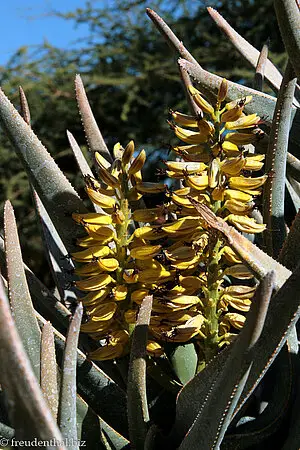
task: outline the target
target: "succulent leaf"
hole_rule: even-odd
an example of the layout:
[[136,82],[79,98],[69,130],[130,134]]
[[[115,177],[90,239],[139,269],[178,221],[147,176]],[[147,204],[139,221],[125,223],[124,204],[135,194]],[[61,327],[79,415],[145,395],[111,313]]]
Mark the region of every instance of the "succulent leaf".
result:
[[146,296],[141,305],[133,334],[128,377],[128,415],[130,439],[136,450],[143,449],[146,435],[146,428],[149,421],[149,415],[147,402],[146,385],[146,350],[148,331],[150,320],[153,299],[152,296]]
[[55,420],[57,419],[58,406],[59,398],[58,394],[57,373],[57,367],[55,350],[53,329],[50,322],[46,322],[42,329],[41,350],[41,372],[40,381],[41,389],[51,411],[52,415]]
[[13,208],[8,200],[5,204],[4,215],[5,245],[7,268],[8,290],[10,303],[17,329],[22,341],[38,381],[40,376],[40,351],[41,333],[35,315],[25,274],[17,228]]

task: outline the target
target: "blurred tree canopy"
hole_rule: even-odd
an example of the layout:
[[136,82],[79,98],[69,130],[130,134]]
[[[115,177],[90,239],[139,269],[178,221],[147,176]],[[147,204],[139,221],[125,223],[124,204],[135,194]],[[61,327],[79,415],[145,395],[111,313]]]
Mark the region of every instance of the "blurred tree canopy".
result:
[[[11,59],[6,67],[0,67],[0,83],[5,92],[17,106],[18,102],[18,86],[22,86],[27,95],[32,117],[32,127],[66,174],[76,186],[82,189],[74,162],[67,142],[65,130],[69,129],[81,145],[85,145],[84,137],[74,95],[74,78],[76,73],[81,73],[94,114],[109,148],[118,141],[125,144],[133,138],[139,146],[147,146],[155,150],[154,155],[161,154],[161,147],[172,138],[166,122],[169,107],[187,112],[185,97],[181,87],[176,58],[145,13],[145,8],[149,6],[161,15],[204,68],[236,81],[252,85],[254,71],[240,56],[215,25],[206,10],[207,5],[217,9],[237,31],[259,50],[269,38],[271,60],[282,70],[286,60],[271,0],[247,0],[241,1],[221,0],[212,2],[184,0],[154,1],[150,4],[143,0],[126,0],[102,1],[90,0],[81,8],[64,15],[52,12],[63,19],[87,24],[89,32],[85,39],[73,49],[57,49],[46,42],[34,51],[24,45]],[[15,207],[21,234],[26,261],[39,272],[39,268],[43,263],[29,188],[26,177],[5,136],[1,132],[0,137],[1,162],[0,167],[1,203],[8,197]]]

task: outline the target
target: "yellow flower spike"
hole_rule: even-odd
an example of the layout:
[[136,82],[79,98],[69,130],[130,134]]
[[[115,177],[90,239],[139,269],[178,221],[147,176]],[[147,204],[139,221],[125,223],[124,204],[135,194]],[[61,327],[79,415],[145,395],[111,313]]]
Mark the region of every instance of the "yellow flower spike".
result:
[[98,274],[98,275],[87,278],[87,279],[76,281],[75,284],[78,289],[85,291],[92,291],[99,290],[105,287],[111,283],[116,281],[109,275],[107,274]]
[[97,260],[97,264],[100,270],[105,271],[112,272],[116,270],[119,266],[119,263],[117,259],[113,258],[101,258]]
[[265,155],[261,154],[256,154],[258,155],[251,156],[247,156],[245,159],[245,163],[244,170],[258,171],[259,170],[263,167],[264,163]]
[[229,305],[233,308],[243,312],[248,312],[250,308],[251,304],[251,300],[249,299],[235,299],[237,298],[228,300],[228,305]]
[[166,214],[163,207],[158,207],[156,208],[142,209],[138,209],[133,212],[132,217],[133,220],[139,222],[152,222],[157,220],[160,218],[165,216]]
[[238,120],[225,123],[225,128],[228,130],[236,130],[240,129],[251,128],[258,124],[260,121],[260,117],[255,113],[256,114],[251,114],[247,116],[240,117]]
[[128,164],[133,156],[135,148],[134,142],[132,139],[127,145],[124,150],[122,157],[122,163],[125,167]]
[[154,283],[157,284],[161,284],[174,279],[175,275],[175,271],[170,271],[163,268],[161,269],[148,269],[144,270],[139,273],[139,281],[147,285],[150,285]]
[[74,260],[80,262],[90,262],[98,258],[109,256],[112,252],[112,250],[107,246],[102,245],[98,245],[96,246],[90,247],[84,250],[77,252],[72,253],[71,255]]
[[79,299],[83,302],[84,306],[88,308],[102,302],[107,298],[110,293],[110,288],[106,288],[95,291],[90,292],[86,295],[84,296]]
[[130,176],[130,179],[133,185],[133,186],[137,185],[137,184],[142,182],[142,173],[143,172],[139,171],[134,174]]
[[134,231],[134,236],[139,239],[154,240],[159,239],[166,236],[167,235],[165,231],[163,230],[161,225],[153,225],[151,226],[146,226],[138,228]]
[[218,91],[217,100],[218,104],[221,104],[226,98],[228,90],[228,81],[224,78],[223,78]]
[[116,188],[120,186],[120,184],[119,180],[115,177],[106,169],[101,165],[101,159],[99,159],[99,156],[102,156],[97,152],[94,153],[96,161],[98,164],[98,170],[101,181],[103,182],[112,188]]
[[230,215],[226,217],[226,220],[235,226],[239,231],[247,233],[260,233],[266,229],[266,225],[264,224],[260,224],[256,223],[254,219],[245,216],[230,214]]
[[195,255],[195,251],[192,247],[186,246],[181,246],[170,252],[171,251],[166,250],[164,252],[167,258],[172,262],[176,263],[176,262],[188,260],[189,261],[193,260],[196,254]]
[[162,183],[154,183],[148,182],[144,182],[142,183],[138,183],[136,186],[137,191],[143,194],[151,194],[165,192],[166,190],[166,185]]
[[109,360],[121,357],[123,353],[124,349],[123,344],[119,344],[115,346],[109,346],[100,347],[92,352],[89,353],[89,358],[96,361],[102,361]]
[[193,99],[197,105],[201,108],[204,113],[207,113],[214,117],[214,109],[212,105],[202,97],[200,92],[195,88],[191,85],[189,85],[188,88],[189,91],[193,98]]
[[103,214],[97,213],[92,213],[82,214],[74,213],[73,212],[72,217],[77,223],[84,225],[84,224],[97,225],[109,225],[112,223],[112,219],[110,215]]
[[227,175],[234,176],[239,175],[241,171],[245,168],[246,162],[246,160],[242,154],[237,157],[233,158],[226,158],[221,164],[221,171]]
[[228,111],[233,109],[237,106],[235,105],[241,104],[245,105],[251,102],[252,101],[252,97],[251,95],[240,99],[231,101],[231,102],[226,103],[225,108]]
[[242,315],[237,313],[227,313],[226,315],[225,313],[224,320],[226,321],[235,328],[241,330],[245,322],[246,318]]
[[130,167],[129,166],[128,174],[131,175],[132,175],[141,170],[146,160],[146,154],[145,150],[141,150],[140,152],[133,161]]
[[187,174],[201,174],[207,167],[207,165],[201,162],[184,162],[170,161],[166,161],[165,164],[168,168],[169,170],[179,174],[182,177],[184,171]]
[[187,176],[186,178],[186,182],[188,186],[194,188],[192,189],[201,190],[205,190],[208,186],[208,181],[209,183],[208,176],[206,175],[203,175],[199,176]]
[[226,268],[224,272],[225,275],[231,276],[235,278],[243,280],[255,278],[252,272],[246,266],[242,264],[238,264]]
[[88,310],[89,315],[94,319],[92,320],[106,321],[111,320],[117,310],[117,304],[113,302],[106,302],[108,303],[104,303],[96,305]]
[[152,340],[148,340],[146,348],[147,353],[151,356],[154,357],[159,357],[163,355],[164,355],[164,350],[162,346],[157,342]]
[[153,245],[155,246],[147,245],[142,245],[144,246],[136,247],[130,250],[130,255],[132,258],[145,260],[147,259],[151,259],[153,258],[160,253],[161,249],[161,245]]
[[210,188],[214,188],[217,187],[219,179],[220,167],[220,159],[218,158],[214,158],[211,162],[209,166],[208,175],[208,185]]
[[222,201],[224,200],[225,192],[225,187],[223,186],[216,186],[214,190],[212,191],[211,195],[213,200],[218,201]]
[[111,292],[115,301],[122,301],[126,299],[128,291],[128,289],[126,285],[118,285],[114,287]]
[[198,128],[197,119],[195,116],[183,114],[177,111],[170,110],[170,113],[174,121],[178,124],[185,127],[185,126],[193,128]]
[[232,200],[236,200],[240,202],[248,203],[252,201],[253,199],[252,195],[249,194],[241,191],[240,190],[230,189],[226,189],[224,193],[225,199]]
[[92,202],[105,209],[106,208],[112,208],[116,205],[116,200],[113,198],[101,193],[94,190],[88,187],[87,186],[86,191],[87,193]]
[[200,132],[196,132],[176,126],[172,125],[172,127],[177,137],[182,141],[188,144],[195,144],[193,145],[199,144],[201,144],[206,143],[209,137],[209,134],[204,134]]
[[139,274],[133,269],[126,269],[123,273],[123,280],[128,284],[133,284],[138,282],[139,280]]
[[230,178],[228,183],[230,188],[240,190],[246,193],[253,195],[259,195],[261,191],[256,192],[266,181],[268,177],[269,176],[265,175],[263,176],[254,178],[248,177],[241,177],[243,176],[236,177],[232,177]]
[[245,215],[249,213],[253,210],[253,202],[249,203],[241,202],[237,200],[231,199],[233,200],[226,200],[223,207],[227,209],[230,213],[240,215]]
[[224,147],[224,143],[227,142],[231,142],[232,144],[241,145],[246,145],[254,142],[258,140],[258,136],[256,133],[250,132],[252,133],[246,133],[234,132],[232,133],[227,133],[224,138],[224,142],[222,145],[223,149]]
[[222,144],[222,149],[226,155],[227,156],[239,156],[241,153],[241,151],[238,146],[234,143],[225,140]]

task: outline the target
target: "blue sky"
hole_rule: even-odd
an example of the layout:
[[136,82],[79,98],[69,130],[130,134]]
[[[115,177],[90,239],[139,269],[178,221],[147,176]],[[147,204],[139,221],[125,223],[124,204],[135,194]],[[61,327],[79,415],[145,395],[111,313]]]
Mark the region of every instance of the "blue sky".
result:
[[[51,11],[56,10],[62,12],[72,11],[79,7],[85,6],[85,0],[1,0],[0,25],[0,65],[5,65],[9,59],[19,47],[26,45],[37,45],[43,42],[45,38],[51,44],[65,49],[71,43],[87,35],[87,28],[83,25],[76,27],[72,22],[51,16]],[[102,4],[100,0],[98,4]]]

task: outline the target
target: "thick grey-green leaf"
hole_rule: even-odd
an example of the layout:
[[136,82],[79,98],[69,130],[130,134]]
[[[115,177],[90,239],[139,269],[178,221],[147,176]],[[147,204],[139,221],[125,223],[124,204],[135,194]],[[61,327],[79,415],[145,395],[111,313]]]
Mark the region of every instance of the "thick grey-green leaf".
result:
[[41,389],[50,409],[54,419],[56,420],[57,416],[59,397],[58,393],[57,372],[57,367],[55,350],[54,337],[53,330],[50,322],[46,322],[42,329],[41,352],[41,370],[40,381]]
[[295,218],[290,229],[290,231],[284,243],[281,251],[279,257],[280,262],[290,269],[296,268],[299,263],[300,259],[300,209],[295,217]]
[[73,450],[78,450],[79,446],[74,443],[77,442],[76,404],[76,377],[77,355],[77,349],[81,322],[83,311],[83,307],[81,303],[76,308],[74,315],[71,319],[65,344],[65,348],[62,368],[60,393],[58,415],[58,420],[61,431],[65,439],[75,444],[69,446]]
[[17,228],[13,208],[8,200],[5,204],[4,213],[5,246],[6,254],[8,289],[10,303],[17,329],[38,381],[40,376],[40,351],[41,333],[36,318],[29,291],[24,269]]
[[266,67],[268,60],[268,46],[266,43],[262,48],[258,58],[256,68],[254,82],[254,89],[255,89],[259,91],[263,91],[263,83],[265,75]]
[[[21,436],[25,439],[30,439],[34,437],[43,440],[48,440],[55,439],[62,443],[62,437],[43,396],[36,378],[33,372],[28,358],[25,352],[13,320],[10,310],[9,303],[6,297],[1,280],[0,280],[0,357],[2,364],[2,368],[0,372],[0,382],[7,395],[10,412],[11,421],[16,431],[16,437]],[[64,445],[59,445],[54,447],[65,450]],[[52,446],[48,448],[55,449]]]
[[298,319],[300,314],[300,285],[299,281],[300,273],[300,267],[299,265],[289,278],[280,289],[272,298],[270,307],[268,311],[263,330],[257,343],[253,348],[253,363],[252,368],[243,393],[242,393],[239,404],[235,412],[236,413],[251,394],[262,378],[289,337],[290,333],[294,333],[294,326]]
[[31,182],[41,199],[69,252],[74,246],[73,240],[80,231],[71,217],[72,212],[86,212],[85,206],[74,189],[58,167],[53,159],[26,122],[22,118],[14,107],[10,102],[0,88],[0,122],[2,127],[13,144],[17,154],[22,162]]
[[279,25],[281,35],[290,60],[293,66],[298,79],[300,79],[300,57],[299,59],[300,51],[300,13],[299,6],[296,0],[274,0],[274,5],[278,23]]
[[255,445],[262,445],[265,441],[265,448],[269,448],[266,439],[277,432],[285,419],[289,409],[290,403],[292,400],[292,378],[293,374],[291,364],[291,356],[286,345],[279,354],[267,375],[266,384],[269,392],[265,409],[260,413],[256,419],[239,425],[231,431],[233,433],[226,436],[222,445],[226,450],[254,448]]
[[99,152],[108,162],[112,162],[112,158],[107,147],[97,124],[88,101],[88,99],[80,75],[76,75],[75,82],[75,87],[76,97],[82,121],[83,126],[86,134],[86,138],[88,143],[89,148],[94,152]]
[[[108,375],[95,364],[91,361],[77,348],[77,389],[79,394],[97,414],[111,426],[123,435],[127,437],[126,397],[125,393]],[[53,327],[58,363],[62,367],[63,356],[65,345],[65,337]],[[46,321],[40,314],[36,313],[39,323],[43,326]]]
[[292,201],[295,208],[295,214],[300,208],[300,194],[299,196],[300,190],[300,183],[287,175],[286,182],[286,187],[288,191]]
[[149,415],[146,388],[146,350],[148,334],[148,328],[150,321],[153,297],[151,296],[146,296],[141,304],[132,339],[128,379],[128,391],[127,389],[128,400],[127,404],[129,429],[130,440],[134,448],[138,450],[144,448],[144,444],[147,432],[147,427],[149,420]]
[[77,427],[78,439],[85,442],[85,447],[89,450],[101,450],[106,448],[99,434],[104,435],[105,440],[109,442],[113,450],[121,450],[128,446],[129,441],[123,437],[98,416],[94,412],[81,397],[77,395]]
[[33,191],[33,196],[35,203],[37,213],[41,224],[44,247],[51,272],[60,296],[61,301],[65,304],[67,302],[69,304],[76,300],[76,293],[67,287],[74,278],[73,269],[74,271],[74,265],[71,259],[65,257],[67,251],[51,219],[37,193]]
[[182,383],[185,384],[192,379],[195,375],[197,367],[197,362],[198,358],[194,343],[186,344],[177,346],[170,356],[170,360],[173,368],[177,376]]
[[264,222],[268,225],[264,233],[266,248],[270,255],[277,258],[281,249],[287,233],[284,216],[285,192],[286,164],[290,127],[292,106],[295,88],[297,80],[295,76],[294,71],[290,63],[288,63],[278,95],[269,137],[269,143],[267,152],[265,169],[266,173],[273,173],[268,178],[264,186],[264,196],[263,200],[264,208]]
[[[201,442],[201,449],[208,450],[218,448],[221,443],[226,430],[230,422],[232,414],[248,377],[253,361],[246,357],[255,345],[259,338],[262,331],[272,292],[274,283],[274,273],[270,272],[261,282],[257,289],[243,329],[232,345],[231,351],[219,375],[211,386],[207,385],[207,395],[204,401],[199,407],[198,413],[180,446],[180,450],[187,450],[191,448],[195,448],[196,442]],[[198,375],[198,381],[202,379],[203,383],[205,378],[205,370]]]
[[[58,329],[61,332],[66,332],[68,325],[68,319],[70,315],[69,311],[46,287],[33,273],[24,263],[25,273],[34,307],[38,312],[51,321],[54,327]],[[2,273],[7,277],[6,265],[6,261],[3,238],[0,235],[0,265]]]

